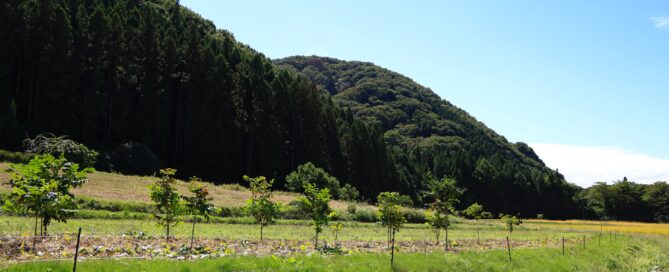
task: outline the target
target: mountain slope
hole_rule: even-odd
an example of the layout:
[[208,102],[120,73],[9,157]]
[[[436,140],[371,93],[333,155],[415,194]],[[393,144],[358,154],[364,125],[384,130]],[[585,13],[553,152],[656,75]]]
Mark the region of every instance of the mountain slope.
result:
[[[128,142],[141,143],[157,155],[166,167],[177,168],[179,177],[186,178],[194,175],[218,183],[242,182],[242,175],[263,175],[277,180],[276,187],[283,188],[284,177],[299,165],[310,161],[334,175],[343,183],[352,183],[367,197],[396,186],[394,166],[388,158],[381,134],[334,106],[328,94],[303,77],[273,66],[270,59],[237,41],[230,32],[219,30],[209,21],[179,5],[178,1],[96,0],[40,1],[2,1],[0,8],[0,148],[20,150],[21,138],[46,132],[69,136],[101,152],[101,162],[95,167],[101,170],[117,170],[108,155]],[[364,160],[368,169],[361,170],[359,165],[350,162]]]
[[578,188],[566,182],[560,174],[546,167],[530,147],[523,143],[512,144],[463,110],[442,99],[432,91],[399,74],[369,63],[312,56],[308,57],[296,56],[273,61],[277,65],[294,70],[309,78],[333,95],[335,104],[350,111],[370,125],[380,127],[395,160],[403,190],[418,199],[428,172],[438,177],[451,176],[456,178],[461,186],[467,189],[465,205],[477,201],[495,212],[519,212],[526,216],[544,213],[556,217],[569,216],[575,208],[573,197]]

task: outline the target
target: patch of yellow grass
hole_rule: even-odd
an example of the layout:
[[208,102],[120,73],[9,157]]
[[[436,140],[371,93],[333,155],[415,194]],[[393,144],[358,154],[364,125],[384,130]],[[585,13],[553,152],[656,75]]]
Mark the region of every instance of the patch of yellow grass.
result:
[[601,221],[579,220],[567,220],[563,221],[553,220],[527,220],[526,223],[540,225],[543,227],[553,228],[567,231],[574,230],[601,231],[605,233],[612,232],[629,233],[648,234],[669,235],[669,224],[635,222],[613,221]]
[[[88,181],[84,186],[72,190],[73,194],[81,196],[111,200],[146,202],[150,202],[149,193],[149,186],[158,179],[150,176],[134,176],[103,172],[95,172],[87,175]],[[243,206],[246,200],[251,197],[251,193],[248,189],[241,186],[235,186],[228,184],[210,185],[209,189],[214,201],[217,206],[233,207],[234,206]],[[0,163],[0,191],[9,191],[10,189],[6,182],[11,178],[11,174],[5,171],[10,167],[7,163]],[[286,204],[296,199],[300,195],[296,193],[278,191],[274,193],[274,200]],[[177,181],[176,187],[180,193],[184,194],[188,193],[189,182]],[[352,203],[340,201],[332,201],[331,206],[338,210],[343,210]],[[365,204],[356,203],[360,207],[369,205]]]

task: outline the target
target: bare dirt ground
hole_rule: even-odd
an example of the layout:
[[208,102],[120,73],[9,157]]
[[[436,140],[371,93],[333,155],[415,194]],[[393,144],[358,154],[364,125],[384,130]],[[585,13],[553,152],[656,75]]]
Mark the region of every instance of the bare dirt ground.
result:
[[[108,236],[82,236],[80,244],[79,255],[80,259],[95,258],[150,258],[199,259],[228,256],[245,255],[265,256],[272,255],[285,257],[300,254],[311,254],[315,252],[312,242],[292,240],[237,240],[215,239],[196,239],[193,246],[193,250],[190,250],[190,239],[185,237],[171,238],[168,246],[163,237],[147,237],[140,235]],[[60,236],[36,237],[5,236],[0,238],[0,262],[12,262],[59,259],[70,259],[74,256],[77,236],[68,234]],[[375,253],[382,253],[390,251],[388,245],[385,241],[343,241],[339,242],[327,241],[327,246],[321,251],[326,254]],[[496,249],[506,249],[506,239],[501,239],[482,240],[480,244],[475,240],[451,240],[448,252],[477,251]],[[419,241],[396,242],[397,251],[405,253],[421,253],[444,252],[443,242],[439,245],[433,242]],[[558,241],[539,241],[511,240],[511,248],[552,247],[559,247]]]

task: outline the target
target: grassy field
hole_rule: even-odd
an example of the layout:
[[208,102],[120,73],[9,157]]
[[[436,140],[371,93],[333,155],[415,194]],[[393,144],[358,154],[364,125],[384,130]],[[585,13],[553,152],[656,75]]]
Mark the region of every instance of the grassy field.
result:
[[[33,218],[0,215],[0,267],[8,271],[71,271],[71,261],[44,261],[43,259],[71,259],[74,248],[73,234],[81,227],[83,248],[87,253],[79,267],[80,271],[367,271],[390,271],[386,228],[377,223],[343,221],[344,227],[338,238],[345,250],[338,254],[320,254],[313,250],[314,231],[309,221],[283,219],[264,230],[265,242],[259,242],[259,229],[249,217],[216,217],[217,223],[199,223],[196,228],[196,243],[211,250],[194,254],[189,251],[175,256],[162,238],[164,231],[155,224],[147,210],[149,185],[155,181],[154,177],[126,176],[112,173],[96,172],[89,175],[89,183],[73,192],[85,202],[86,209],[79,212],[79,219],[71,219],[66,223],[54,222],[48,230],[52,237],[41,241],[33,251],[28,250],[34,225]],[[476,221],[453,217],[449,233],[452,249],[447,254],[443,254],[443,245],[435,245],[435,235],[423,224],[406,224],[397,235],[399,251],[394,271],[669,271],[669,225],[631,222],[567,220],[526,220],[510,234],[499,220],[483,220],[479,221],[481,244],[477,243]],[[240,207],[251,195],[247,189],[238,185],[220,185],[210,188],[216,205],[222,207]],[[175,248],[187,245],[192,226],[186,221],[171,230],[176,239],[171,244]],[[367,204],[332,201],[330,205],[353,221],[354,215],[346,211],[349,205],[356,204],[359,212],[374,213],[376,208]],[[284,203],[294,200],[298,194],[277,191],[275,200]],[[8,164],[0,163],[0,182],[9,179]],[[505,241],[507,236],[511,236],[513,261],[508,260]],[[320,236],[319,240],[333,242],[333,235],[327,228]],[[188,183],[179,181],[177,187],[181,193],[187,192]],[[562,255],[560,239],[566,238],[566,254]],[[90,252],[106,247],[106,254],[96,255]],[[0,192],[7,192],[10,188],[0,183]],[[150,258],[146,260],[128,259],[119,256]],[[51,251],[43,255],[35,254],[37,250]],[[177,256],[186,256],[185,260],[177,261]],[[87,259],[98,256],[104,260]],[[584,238],[588,246],[581,247]],[[235,251],[229,251],[233,243]],[[414,209],[415,214],[423,211]],[[445,239],[442,231],[440,239]],[[145,235],[138,238],[137,233]]]
[[[134,232],[142,232],[150,236],[159,236],[164,235],[164,231],[155,225],[155,221],[147,220],[115,220],[93,219],[72,219],[65,223],[54,222],[50,229],[51,234],[57,234],[66,232],[73,233],[81,226],[84,235],[121,235]],[[204,238],[247,239],[258,239],[259,231],[257,225],[243,224],[239,223],[251,223],[250,219],[239,218],[236,224],[226,224],[202,223],[196,226],[196,236]],[[269,239],[310,240],[314,238],[314,231],[308,221],[296,220],[279,220],[279,224],[271,226],[265,229],[264,236]],[[376,223],[344,222],[344,229],[339,235],[339,240],[372,241],[384,241],[386,237],[386,228]],[[544,228],[531,225],[521,226],[514,230],[512,237],[524,240],[537,240],[550,239],[555,240],[561,237],[581,237],[584,233],[575,231],[571,232],[567,231],[561,232],[548,228]],[[0,235],[31,235],[34,219],[22,217],[0,217]],[[423,224],[406,224],[396,237],[400,241],[434,241],[434,234]],[[449,239],[476,239],[477,236],[474,223],[465,220],[453,226],[449,232]],[[493,223],[481,223],[480,239],[502,239],[509,235],[508,231],[497,221]],[[173,229],[172,233],[177,236],[190,236],[191,224],[183,223]],[[331,234],[327,231],[322,235],[322,239],[332,239]]]
[[[149,195],[149,186],[158,178],[147,176],[134,176],[103,172],[95,172],[87,175],[88,181],[85,185],[72,191],[74,195],[98,199],[124,201],[140,202],[145,203],[150,202]],[[214,200],[215,205],[226,207],[236,207],[244,205],[245,201],[250,198],[251,194],[250,190],[242,186],[235,184],[222,184],[224,185],[210,186],[210,193]],[[11,178],[11,174],[7,172],[11,164],[0,162],[0,192],[10,192],[10,187],[4,182]],[[295,193],[278,191],[274,193],[274,200],[283,203],[288,203],[296,199],[299,195]],[[338,210],[344,210],[352,203],[341,201],[332,201],[331,206]],[[188,192],[188,182],[178,181],[176,186],[179,192],[184,194]],[[372,206],[361,203],[354,203],[360,208],[372,208]]]
[[[257,257],[241,256],[192,261],[177,261],[161,259],[155,260],[90,260],[79,263],[77,268],[81,271],[392,271],[565,271],[664,271],[669,265],[669,259],[663,251],[667,249],[667,240],[636,239],[608,241],[601,246],[582,248],[576,246],[568,247],[564,256],[561,249],[550,248],[513,250],[512,261],[508,260],[507,252],[503,250],[494,250],[483,252],[466,252],[455,254],[436,253],[432,254],[397,254],[394,270],[390,267],[388,254],[319,255],[287,257]],[[71,261],[24,263],[7,267],[6,271],[71,271]]]

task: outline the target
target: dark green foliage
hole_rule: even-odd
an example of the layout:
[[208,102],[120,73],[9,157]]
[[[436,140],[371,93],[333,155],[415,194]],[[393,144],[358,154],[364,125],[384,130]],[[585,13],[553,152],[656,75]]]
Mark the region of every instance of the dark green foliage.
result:
[[298,166],[297,169],[285,177],[286,183],[286,187],[290,190],[296,192],[303,192],[308,184],[312,184],[320,189],[327,188],[334,197],[338,196],[340,185],[339,180],[331,176],[323,169],[315,166],[310,162]]
[[54,156],[64,156],[67,160],[78,164],[85,168],[94,166],[98,156],[98,153],[82,144],[63,136],[57,137],[51,134],[41,134],[32,139],[29,138],[24,140],[25,153],[34,154],[50,154]]
[[639,184],[629,181],[625,178],[621,181],[617,181],[610,185],[600,182],[584,190],[579,194],[578,199],[581,205],[583,218],[607,220],[646,221],[669,222],[669,185],[665,182],[658,182],[651,184]]
[[[313,57],[291,57],[274,61],[278,65],[299,72],[313,81],[332,94],[335,103],[370,126],[380,128],[379,132],[372,129],[372,133],[383,133],[392,165],[399,181],[388,184],[384,189],[397,191],[410,196],[419,203],[423,202],[419,193],[427,189],[428,173],[453,177],[458,181],[458,186],[467,190],[457,209],[462,209],[475,202],[481,203],[495,212],[518,212],[527,217],[540,212],[551,218],[574,217],[578,212],[578,207],[573,198],[580,188],[566,182],[560,174],[546,167],[530,147],[523,143],[512,144],[461,109],[442,99],[430,90],[401,75],[369,63],[340,61],[334,58]],[[364,165],[369,159],[362,158],[354,161],[353,165]],[[369,195],[365,187],[355,184],[364,195]],[[505,195],[515,195],[511,199]]]
[[135,175],[152,175],[157,173],[161,167],[162,164],[157,156],[146,146],[142,144],[133,142],[130,142],[118,145],[116,149],[110,154],[104,156],[104,161],[100,164],[104,165],[98,170],[105,170]]
[[360,195],[359,191],[354,187],[349,184],[346,184],[340,188],[339,191],[339,199],[342,200],[349,201],[353,201],[358,199]]
[[22,153],[24,152],[13,152],[4,150],[0,150],[0,162],[22,163],[28,163],[33,157],[33,155]]
[[[295,73],[274,67],[269,59],[247,46],[237,42],[231,33],[217,29],[211,22],[172,1],[97,0],[48,1],[33,0],[29,1],[5,1],[0,4],[0,130],[0,148],[15,150],[21,145],[16,135],[34,135],[46,131],[67,136],[109,155],[114,171],[147,175],[156,171],[156,162],[149,153],[154,153],[165,166],[178,168],[181,179],[196,175],[218,183],[240,180],[243,174],[275,178],[277,187],[284,188],[283,178],[300,164],[311,161],[345,184],[355,186],[369,199],[376,190],[397,182],[381,133],[340,110],[330,99],[329,95],[311,82]],[[130,142],[145,145],[147,150],[137,145],[117,147]],[[365,165],[353,164],[366,159]],[[129,158],[129,166],[120,162]]]

